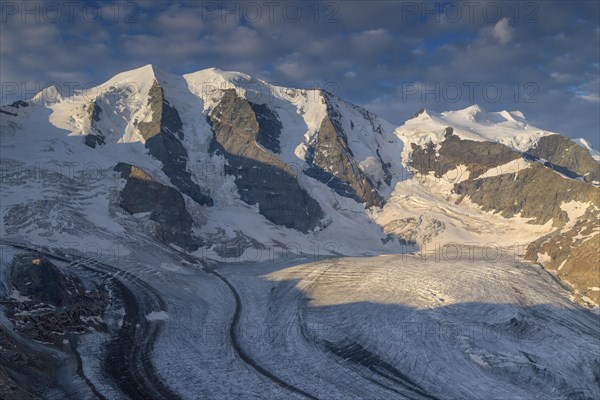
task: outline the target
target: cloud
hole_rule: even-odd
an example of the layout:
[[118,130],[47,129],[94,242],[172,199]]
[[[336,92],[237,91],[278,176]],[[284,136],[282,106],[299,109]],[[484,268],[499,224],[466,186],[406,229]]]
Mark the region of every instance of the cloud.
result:
[[586,101],[593,102],[597,103],[600,102],[600,95],[597,93],[581,93],[576,96]]
[[[317,2],[296,2],[303,10],[301,19],[293,23],[284,17],[282,6],[274,8],[273,20],[263,8],[263,18],[253,22],[227,14],[225,21],[218,13],[208,18],[202,8],[204,2],[174,1],[170,2],[140,1],[136,22],[113,21],[108,8],[102,20],[92,23],[77,13],[74,20],[54,23],[47,21],[25,21],[17,15],[0,24],[0,69],[2,82],[44,83],[57,81],[101,82],[122,71],[152,63],[164,70],[180,74],[210,67],[239,71],[280,84],[304,87],[332,84],[342,98],[368,107],[393,123],[400,123],[424,106],[440,111],[467,106],[470,100],[464,95],[457,103],[442,97],[431,105],[431,95],[424,104],[418,95],[403,101],[399,88],[406,82],[421,83],[430,87],[473,82],[478,84],[476,100],[489,110],[520,109],[539,127],[579,137],[587,133],[593,145],[599,147],[597,110],[599,94],[600,25],[597,18],[600,13],[600,2],[539,2],[534,20],[528,20],[532,9],[518,8],[520,3],[494,2],[502,10],[495,20],[484,17],[483,4],[475,7],[472,20],[464,7],[461,20],[451,22],[429,16],[423,21],[420,11],[415,18],[402,19],[402,2],[372,1],[367,8],[359,2],[336,2],[335,19],[328,18],[332,10]],[[481,97],[481,90],[487,83],[498,84],[503,88],[502,98],[494,104]],[[527,83],[533,83],[537,89],[534,102],[524,104]],[[316,15],[314,7],[322,7]]]
[[509,24],[509,18],[506,17],[499,20],[495,25],[493,29],[493,36],[500,44],[504,45],[511,41],[512,37],[512,29]]
[[292,53],[292,54],[285,56],[280,63],[277,64],[276,69],[284,74],[286,78],[297,79],[301,79],[305,77],[305,71],[302,65],[300,53]]
[[225,55],[235,58],[244,59],[251,56],[262,54],[264,41],[260,39],[258,32],[251,28],[243,26],[238,26],[232,30],[230,34],[226,36],[222,35],[214,37],[215,39],[214,46],[215,50]]

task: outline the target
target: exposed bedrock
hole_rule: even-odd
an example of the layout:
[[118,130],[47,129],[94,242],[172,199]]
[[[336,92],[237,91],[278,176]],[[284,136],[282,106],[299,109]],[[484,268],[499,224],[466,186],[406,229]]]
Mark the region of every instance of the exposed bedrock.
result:
[[525,154],[537,159],[541,159],[546,160],[550,167],[570,177],[581,177],[586,181],[590,182],[595,181],[600,181],[600,165],[591,155],[588,150],[580,146],[571,140],[561,135],[551,135],[542,137],[535,146],[528,150]]
[[256,105],[237,95],[235,90],[226,90],[221,100],[207,117],[214,133],[211,151],[224,155],[226,160],[225,173],[234,176],[241,199],[248,204],[257,204],[260,214],[275,224],[298,230],[305,233],[318,227],[324,215],[320,206],[299,183],[295,172],[274,154],[279,148],[278,139],[281,125],[275,113],[263,105]]
[[555,272],[563,280],[568,282],[576,292],[579,299],[591,300],[600,305],[600,234],[598,230],[598,222],[600,218],[600,211],[591,209],[571,227],[553,232],[534,241],[527,246],[525,259],[533,261],[541,262],[545,268]]
[[348,144],[348,140],[341,123],[341,116],[331,95],[324,92],[323,96],[327,107],[327,115],[322,121],[315,139],[310,143],[306,156],[306,161],[310,167],[304,171],[305,174],[326,184],[341,196],[351,198],[364,204],[368,207],[376,206],[380,207],[384,204],[384,200],[376,190],[376,183],[372,182],[366,174],[360,169]]
[[86,288],[78,277],[66,274],[45,257],[33,253],[17,255],[10,266],[10,282],[12,293],[10,301],[3,302],[8,316],[14,323],[16,330],[37,341],[61,345],[66,335],[76,333],[81,334],[86,332],[90,329],[106,329],[101,318],[108,303],[107,292],[102,288],[98,287],[93,290]]
[[538,162],[525,163],[525,167],[508,168],[493,176],[481,177],[488,171],[523,157],[523,155],[502,144],[493,142],[483,142],[461,139],[452,134],[451,128],[446,128],[445,140],[438,144],[430,143],[422,147],[412,144],[412,156],[411,165],[415,172],[426,174],[433,172],[436,178],[442,177],[446,173],[462,166],[469,172],[468,178],[454,184],[454,192],[459,195],[458,204],[466,198],[481,206],[484,211],[497,212],[508,218],[518,215],[532,219],[531,223],[544,224],[552,219],[555,226],[561,226],[569,221],[568,214],[562,207],[564,203],[577,202],[600,205],[598,188],[581,181],[562,177],[553,170]]
[[120,195],[121,199],[120,206],[131,214],[150,212],[149,218],[157,223],[156,235],[159,240],[165,243],[173,243],[187,250],[194,250],[198,248],[200,242],[192,236],[192,227],[193,221],[191,216],[187,211],[184,198],[176,189],[157,182],[144,171],[132,165],[124,163],[119,163],[114,170],[121,172],[121,177],[127,180],[126,184]]
[[475,203],[481,206],[484,211],[498,212],[508,218],[518,215],[524,218],[531,218],[531,223],[544,224],[553,219],[553,226],[562,226],[569,221],[569,215],[564,209],[564,204],[573,202],[588,203],[598,206],[600,189],[589,184],[576,180],[563,178],[550,169],[539,163],[532,163],[530,167],[516,172],[478,179],[470,179],[456,184],[454,190],[460,196],[458,203],[467,197]]
[[519,153],[500,143],[468,140],[464,140],[453,134],[452,128],[446,128],[445,140],[441,142],[438,149],[432,142],[423,147],[412,144],[412,159],[411,166],[418,172],[424,174],[434,172],[436,177],[440,177],[463,164],[469,172],[471,178],[475,178],[490,169],[507,163],[521,157]]
[[144,139],[150,155],[162,162],[164,172],[171,181],[175,187],[201,205],[213,206],[213,199],[203,192],[199,185],[194,182],[187,168],[188,154],[182,142],[183,136],[183,124],[178,112],[166,99],[162,88],[156,80],[149,92],[149,106],[152,111],[152,121],[138,123],[138,130]]
[[96,101],[92,101],[89,105],[87,109],[88,116],[90,121],[90,127],[91,131],[88,135],[84,136],[84,143],[88,146],[94,148],[105,144],[105,138],[101,130],[97,127],[97,123],[101,120],[102,108],[98,105]]

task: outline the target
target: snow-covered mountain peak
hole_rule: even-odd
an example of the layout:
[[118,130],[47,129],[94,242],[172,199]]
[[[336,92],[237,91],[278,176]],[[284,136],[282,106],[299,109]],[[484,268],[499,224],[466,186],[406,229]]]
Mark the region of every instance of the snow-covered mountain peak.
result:
[[272,86],[266,82],[243,73],[232,71],[224,71],[217,68],[209,68],[183,75],[183,79],[187,82],[188,90],[193,93],[204,101],[206,109],[211,109],[219,100],[224,91],[234,89],[240,96],[248,98],[258,103],[264,103],[259,99],[269,97],[267,96],[262,96],[273,92]]
[[131,91],[137,93],[141,97],[146,96],[151,87],[156,81],[160,81],[159,77],[163,77],[171,75],[150,64],[148,64],[141,67],[120,73],[116,75],[97,87],[99,93],[110,91],[117,89],[127,88]]
[[141,67],[119,73],[115,75],[100,86],[104,86],[117,83],[130,82],[140,82],[151,81],[156,79],[155,68],[152,64],[148,64]]
[[443,112],[440,115],[444,118],[457,121],[461,120],[472,121],[484,124],[499,124],[509,122],[509,123],[528,124],[529,123],[521,111],[511,111],[503,110],[496,112],[491,112],[477,104],[475,104],[463,109]]
[[48,105],[62,102],[63,98],[62,94],[60,90],[57,86],[52,85],[43,89],[34,96],[30,101],[35,104],[42,105]]
[[441,114],[444,115],[451,115],[457,117],[462,117],[466,119],[471,119],[475,118],[478,114],[485,114],[488,112],[484,108],[477,104],[474,104],[463,109],[454,111],[448,111]]
[[509,112],[514,118],[518,118],[521,119],[526,120],[526,118],[522,112],[518,110],[514,110]]
[[[63,196],[63,181],[57,182],[54,203],[47,202],[47,189],[15,183],[7,203],[18,204],[26,200],[26,208],[14,207],[4,225],[13,231],[44,238],[62,234],[71,241],[72,225],[91,232],[108,230],[118,235],[124,230],[137,238],[173,244],[186,249],[202,248],[202,254],[230,258],[270,243],[298,243],[304,252],[332,238],[341,238],[331,253],[359,255],[399,251],[416,244],[481,238],[514,241],[516,218],[537,218],[533,228],[524,227],[521,239],[528,240],[549,232],[546,222],[564,217],[558,200],[544,204],[545,188],[554,189],[547,199],[555,198],[554,193],[577,193],[583,191],[579,178],[561,179],[545,163],[533,163],[498,142],[560,167],[592,183],[600,173],[594,162],[584,164],[586,151],[560,137],[539,139],[551,133],[533,128],[519,111],[488,111],[479,105],[442,113],[423,108],[399,128],[322,88],[301,89],[268,83],[245,74],[211,68],[184,75],[169,74],[149,64],[117,75],[92,90],[66,98],[55,88],[48,88],[39,96],[56,100],[33,107],[19,101],[0,110],[5,158],[20,163],[50,162],[68,165],[94,163],[107,178],[81,183],[81,195]],[[47,223],[49,212],[69,216],[56,228]],[[504,171],[524,172],[496,185],[493,179]],[[88,201],[87,192],[103,197],[101,207]],[[564,150],[551,160],[557,142]],[[479,179],[490,179],[478,194]]]
[[532,126],[520,111],[510,111],[504,110],[496,112],[488,111],[476,104],[463,109],[438,113],[425,109],[421,110],[397,129],[397,134],[412,143],[420,144],[431,141],[435,143],[444,140],[445,128],[450,127],[456,135],[464,139],[480,141],[490,141],[499,142],[521,151],[525,151],[535,144],[540,137],[548,135],[553,133]]
[[209,68],[190,73],[184,75],[184,79],[190,84],[199,86],[214,85],[219,89],[224,89],[233,88],[237,86],[246,86],[252,83],[266,84],[266,83],[243,73],[232,71],[224,71],[217,68]]
[[[56,87],[48,87],[41,92],[31,101],[52,110],[49,120],[56,127],[66,130],[73,136],[89,136],[86,140],[99,135],[104,143],[121,143],[144,142],[138,131],[138,123],[148,123],[154,120],[155,116],[151,106],[151,91],[155,85],[159,85],[161,94],[163,89],[178,80],[183,81],[181,77],[161,70],[154,65],[148,64],[141,67],[119,73],[98,86],[76,92],[68,97],[63,96]],[[175,88],[175,93],[181,88]]]
[[431,120],[431,115],[429,114],[429,110],[425,108],[421,108],[420,110],[416,112],[413,116],[408,119],[405,123],[412,120],[422,121],[425,120]]
[[[519,114],[514,114],[506,110],[503,110],[497,113],[499,117],[502,117],[505,121],[509,121],[519,123],[519,122],[523,123],[526,120],[521,112],[516,112]],[[522,121],[518,121],[517,118],[521,120]]]
[[249,75],[240,72],[234,71],[226,71],[216,68],[210,68],[205,70],[208,74],[217,75],[221,77],[225,81],[229,82],[233,84],[242,84],[252,82],[256,82],[261,81]]

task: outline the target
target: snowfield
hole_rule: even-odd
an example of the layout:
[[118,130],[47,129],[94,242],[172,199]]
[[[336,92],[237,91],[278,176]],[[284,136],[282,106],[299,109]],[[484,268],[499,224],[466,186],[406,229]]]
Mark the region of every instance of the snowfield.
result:
[[478,105],[473,105],[464,109],[439,113],[424,109],[396,129],[396,133],[406,143],[414,143],[418,145],[423,145],[429,141],[436,143],[443,140],[445,127],[450,126],[454,128],[454,132],[461,138],[470,140],[499,142],[520,151],[525,151],[532,147],[541,137],[554,134],[531,125],[520,111],[508,111],[490,112]]

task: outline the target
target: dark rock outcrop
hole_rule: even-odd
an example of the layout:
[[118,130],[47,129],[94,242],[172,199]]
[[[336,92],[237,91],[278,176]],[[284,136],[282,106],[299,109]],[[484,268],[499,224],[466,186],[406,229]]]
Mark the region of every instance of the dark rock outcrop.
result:
[[423,148],[412,143],[412,160],[411,165],[414,170],[422,174],[433,172],[437,178],[461,165],[465,165],[470,174],[470,178],[475,178],[492,168],[505,164],[521,157],[519,153],[500,143],[468,140],[464,140],[453,134],[453,128],[447,127],[445,131],[445,140],[440,143],[438,148],[431,142]]
[[426,175],[432,172],[438,178],[464,164],[469,173],[469,178],[454,185],[454,192],[460,196],[458,202],[467,197],[487,211],[498,212],[508,218],[519,214],[525,218],[532,218],[534,224],[544,224],[553,218],[555,226],[560,226],[568,221],[567,213],[560,208],[562,203],[572,201],[598,203],[598,190],[587,183],[561,177],[541,163],[531,162],[530,167],[519,171],[504,171],[509,172],[490,177],[479,178],[487,171],[525,156],[505,145],[493,142],[465,140],[454,135],[452,128],[446,128],[444,140],[437,145],[431,142],[423,147],[412,144],[412,153],[411,166],[414,171]]
[[[464,164],[470,173],[468,178],[454,185],[454,192],[459,195],[457,204],[467,197],[486,211],[497,212],[508,218],[518,215],[531,219],[531,223],[544,224],[551,220],[559,229],[527,245],[525,259],[542,262],[545,268],[555,272],[575,289],[579,299],[590,300],[598,304],[600,300],[600,291],[594,288],[600,287],[600,236],[597,232],[600,215],[597,210],[600,205],[600,189],[576,178],[584,176],[587,181],[596,180],[597,163],[587,151],[568,139],[557,135],[543,137],[533,149],[521,154],[499,143],[462,140],[455,136],[451,128],[446,128],[445,140],[436,146],[432,143],[422,147],[412,144],[412,168],[423,175],[432,172],[437,178]],[[520,158],[530,161],[528,168],[487,177],[480,176],[488,170]],[[575,221],[570,221],[568,213],[560,207],[572,201],[591,204],[597,208],[589,207],[584,215]],[[560,172],[568,178],[560,176],[555,172]],[[548,160],[542,163],[540,159]]]
[[[393,175],[390,170],[391,164],[390,162],[386,163],[381,156],[379,149],[377,149],[376,152],[378,158],[381,164],[382,168],[384,181],[387,186],[391,186],[393,177]],[[381,185],[381,182],[377,182],[378,189]]]
[[552,219],[555,226],[561,226],[568,222],[568,215],[560,206],[566,202],[575,201],[599,205],[598,188],[581,181],[561,177],[545,165],[538,162],[531,162],[528,168],[517,171],[503,171],[504,173],[489,177],[480,177],[487,171],[522,157],[531,160],[531,157],[521,154],[502,144],[493,142],[465,140],[454,135],[452,128],[446,128],[444,140],[436,145],[432,142],[422,147],[412,144],[412,155],[411,166],[414,171],[426,175],[432,172],[438,178],[464,164],[469,173],[469,178],[454,185],[454,192],[459,195],[457,204],[467,197],[486,211],[498,212],[508,218],[518,215],[532,219],[531,223],[544,224]]
[[590,210],[568,229],[555,231],[527,245],[525,257],[527,260],[541,262],[545,268],[556,273],[561,279],[569,283],[576,291],[579,299],[586,297],[596,303],[596,305],[600,304],[600,277],[600,234],[597,230],[600,219],[600,212]]
[[10,104],[10,106],[17,109],[23,107],[28,107],[29,105],[30,104],[25,101],[19,100],[16,101]]
[[67,303],[69,295],[65,292],[69,284],[66,278],[56,266],[46,259],[35,255],[17,255],[11,266],[10,279],[14,288],[18,290],[21,295],[31,298],[33,301],[51,304],[55,306],[59,306]]
[[[13,290],[9,298],[0,298],[3,311],[15,328],[8,328],[11,324],[0,325],[0,399],[27,400],[53,398],[70,384],[63,385],[61,375],[70,361],[75,365],[76,360],[70,346],[79,334],[83,334],[91,330],[106,330],[102,317],[105,309],[109,302],[108,292],[105,286],[91,281],[84,286],[81,280],[67,269],[61,269],[45,257],[34,253],[16,255],[9,268],[9,287]],[[54,350],[46,350],[40,343],[51,344]],[[55,348],[66,352],[58,358]],[[69,344],[64,343],[67,338]]]
[[561,177],[552,170],[539,163],[532,163],[530,167],[516,172],[478,179],[470,179],[456,184],[454,190],[460,196],[458,203],[468,196],[472,202],[480,205],[484,211],[498,212],[505,217],[509,218],[519,214],[524,218],[532,218],[531,224],[544,224],[552,219],[554,226],[561,226],[569,221],[567,213],[561,209],[561,204],[574,201],[599,205],[599,189],[589,184],[576,180]]
[[213,206],[213,199],[203,192],[201,188],[192,180],[191,173],[187,170],[188,153],[181,141],[183,137],[183,124],[177,111],[166,99],[162,88],[156,80],[149,92],[149,105],[152,112],[152,121],[138,123],[138,130],[144,139],[150,155],[162,162],[164,172],[171,181],[175,187],[201,205]]
[[600,165],[591,155],[588,150],[580,146],[571,140],[561,135],[551,135],[540,138],[534,147],[525,152],[526,155],[535,159],[542,159],[547,161],[549,167],[565,175],[573,178],[580,177],[589,182],[596,181],[600,181]]
[[92,125],[97,122],[101,121],[102,108],[98,105],[96,101],[92,101],[89,105],[87,111]]
[[27,336],[38,341],[60,345],[67,334],[78,333],[84,333],[91,329],[102,330],[106,328],[101,318],[108,303],[107,291],[100,287],[93,290],[86,288],[77,276],[66,274],[46,258],[36,254],[22,254],[15,257],[10,268],[10,280],[13,290],[18,290],[18,296],[14,296],[8,301],[4,302],[7,309],[7,315],[15,324],[16,329]]
[[375,185],[359,167],[348,144],[347,137],[342,127],[340,113],[337,108],[334,98],[329,93],[323,93],[327,108],[327,115],[323,120],[314,141],[310,143],[306,156],[306,161],[310,167],[304,171],[305,174],[326,184],[341,196],[351,198],[366,205],[368,207],[376,206],[380,207],[384,204],[384,200],[376,190]]
[[212,238],[211,242],[207,242],[205,243],[207,247],[215,246],[212,248],[218,255],[224,259],[236,259],[241,257],[247,249],[252,248],[259,250],[265,250],[265,245],[239,231],[235,231],[235,237],[230,239],[225,237],[225,231],[221,229],[218,229],[218,234]]
[[0,106],[0,114],[3,114],[11,116],[18,116],[17,110],[20,108],[29,106],[29,103],[28,103],[24,101],[18,100],[6,106]]
[[[305,233],[319,226],[323,213],[319,204],[301,187],[293,170],[274,155],[274,150],[278,150],[278,140],[276,140],[281,125],[279,121],[272,121],[277,116],[265,106],[253,105],[250,101],[237,95],[236,90],[226,90],[219,103],[208,116],[208,121],[212,128],[214,134],[210,152],[222,154],[227,161],[224,173],[234,176],[241,199],[248,204],[258,204],[260,214],[275,224],[298,230]],[[262,142],[262,147],[257,145],[259,138]],[[268,132],[263,133],[264,128]]]
[[149,175],[142,170],[130,164],[119,163],[115,168],[127,182],[120,195],[121,199],[120,206],[125,210],[131,213],[139,213],[150,212],[149,218],[157,223],[156,236],[162,242],[175,244],[187,250],[196,250],[199,245],[199,241],[192,237],[192,228],[193,220],[187,210],[183,196],[175,189],[157,182]]
[[274,153],[280,153],[280,148],[279,137],[281,133],[282,125],[277,116],[270,108],[263,104],[257,104],[249,102],[252,109],[255,114],[255,117],[259,127],[258,133],[256,137],[256,142]]
[[101,135],[96,134],[92,134],[90,133],[84,137],[84,143],[88,146],[92,148],[97,148],[95,147],[103,145],[105,144],[105,140],[103,136]]
[[426,109],[424,108],[422,108],[419,110],[408,119],[410,120],[414,119],[418,117],[422,114],[426,112]]
[[44,359],[37,354],[33,353],[29,347],[25,345],[4,327],[0,326],[0,399],[15,400],[40,400],[44,398],[44,395],[52,385],[54,377],[52,371],[56,368],[55,361]]
[[102,109],[96,101],[92,101],[89,105],[87,109],[87,113],[90,121],[90,126],[91,132],[84,137],[84,143],[88,146],[94,148],[105,144],[105,138],[102,132],[95,124],[101,120]]

